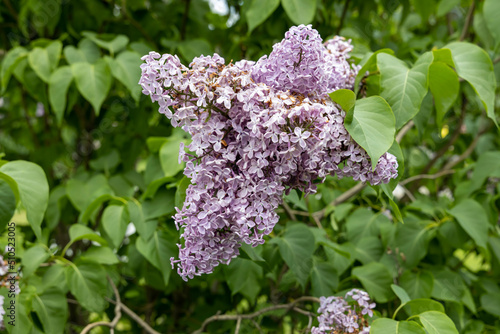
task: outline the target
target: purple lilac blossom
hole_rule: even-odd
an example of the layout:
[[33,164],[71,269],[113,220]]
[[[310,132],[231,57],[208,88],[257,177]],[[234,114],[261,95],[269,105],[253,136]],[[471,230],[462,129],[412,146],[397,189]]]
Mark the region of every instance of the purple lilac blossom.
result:
[[[349,333],[368,334],[371,329],[363,315],[368,314],[369,318],[373,316],[373,310],[376,306],[375,303],[371,303],[369,295],[363,291],[358,289],[354,289],[346,293],[345,298],[332,296],[328,297],[320,297],[320,306],[317,312],[321,315],[318,316],[319,326],[311,329],[311,334]],[[349,297],[353,299],[354,303],[349,304],[347,300]]]
[[182,65],[178,56],[153,52],[143,57],[141,84],[144,93],[160,105],[159,112],[169,118],[173,127],[180,127],[192,136],[192,141],[187,147],[181,146],[179,160],[186,162],[185,175],[191,179],[183,207],[178,209],[174,219],[185,245],[179,244],[179,260],[170,259],[184,280],[212,271],[220,263],[228,264],[238,254],[242,242],[256,247],[264,242],[263,237],[271,232],[278,221],[278,216],[275,211],[281,202],[283,193],[298,189],[306,193],[315,193],[316,187],[312,181],[330,175],[351,176],[355,179],[374,184],[386,183],[397,175],[397,160],[388,152],[380,158],[373,172],[368,154],[351,139],[343,124],[345,112],[326,95],[336,89],[352,87],[358,68],[348,62],[350,43],[339,37],[323,44],[318,32],[307,25],[290,28],[284,40],[276,45],[270,56],[261,58],[257,63],[244,60],[226,66],[224,59],[218,55],[196,57],[188,67]]

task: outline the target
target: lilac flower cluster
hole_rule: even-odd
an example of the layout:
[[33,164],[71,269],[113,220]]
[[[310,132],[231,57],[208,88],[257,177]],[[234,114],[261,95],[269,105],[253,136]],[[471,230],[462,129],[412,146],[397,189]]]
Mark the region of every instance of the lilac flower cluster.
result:
[[239,254],[239,247],[244,243],[255,246],[264,242],[263,237],[271,232],[278,220],[275,210],[281,202],[283,193],[295,188],[310,193],[315,192],[314,180],[328,175],[349,176],[376,184],[387,182],[397,175],[397,162],[394,156],[386,153],[379,159],[376,169],[372,172],[369,158],[365,151],[351,139],[343,124],[345,112],[326,95],[335,89],[352,87],[358,68],[348,63],[349,42],[336,38],[322,45],[318,32],[309,26],[302,25],[290,29],[283,41],[274,47],[274,51],[257,62],[243,60],[225,65],[224,59],[218,55],[196,57],[188,68],[182,64],[176,55],[152,53],[143,57],[141,84],[144,93],[160,106],[158,110],[169,118],[173,126],[180,127],[193,137],[188,147],[181,146],[179,161],[187,162],[184,174],[191,179],[183,206],[174,217],[177,227],[183,229],[184,246],[180,245],[179,260],[171,259],[173,267],[178,262],[178,272],[185,280],[204,273],[211,273],[219,263],[228,263]]
[[[348,333],[369,334],[370,328],[367,321],[363,316],[367,315],[372,318],[374,309],[377,304],[371,303],[369,295],[365,292],[357,289],[354,289],[346,293],[345,298],[332,296],[327,298],[323,297],[320,298],[320,306],[318,310],[319,315],[318,319],[319,323],[319,327],[312,327],[311,334]],[[350,297],[356,302],[351,305],[346,301]]]

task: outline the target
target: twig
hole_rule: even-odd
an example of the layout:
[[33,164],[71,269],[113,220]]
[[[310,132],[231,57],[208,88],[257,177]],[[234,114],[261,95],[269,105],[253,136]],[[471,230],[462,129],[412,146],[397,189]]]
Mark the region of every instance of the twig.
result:
[[347,13],[348,5],[349,7],[350,0],[346,0],[344,6],[343,11],[341,15],[339,26],[338,26],[336,31],[336,35],[339,35],[341,30],[344,23],[345,18]]
[[106,326],[110,328],[112,333],[121,317],[121,310],[122,306],[120,296],[118,290],[116,286],[109,276],[107,276],[107,278],[110,283],[115,295],[116,300],[115,307],[115,315],[114,319],[110,322],[104,321],[100,321],[88,324],[82,331],[81,334],[85,334],[90,332],[90,330],[96,327],[102,326]]
[[127,20],[136,28],[155,49],[158,50],[158,46],[148,33],[142,26],[139,22],[138,22],[128,13],[126,4],[126,0],[122,0],[122,5],[121,10],[124,17]]
[[472,23],[473,19],[473,15],[475,8],[475,2],[474,0],[469,8],[466,18],[466,19],[462,32],[459,39],[461,41],[465,40],[468,34],[468,31]]
[[448,168],[444,168],[443,170],[434,174],[422,174],[413,176],[404,180],[399,183],[399,185],[403,186],[409,183],[417,180],[426,179],[435,179],[445,175],[452,174],[455,172],[455,171]]
[[180,34],[180,39],[183,40],[185,39],[186,30],[189,12],[190,4],[190,0],[184,0],[185,2],[185,8],[182,23]]
[[287,203],[283,200],[282,205],[285,211],[291,220],[292,219],[294,221],[298,220],[297,219],[294,212]]
[[497,57],[497,58],[493,60],[493,64],[496,64],[500,62],[500,57]]
[[414,122],[415,121],[411,120],[400,129],[395,138],[396,142],[399,144],[408,131],[414,126]]
[[[162,333],[158,332],[152,328],[138,315],[130,309],[124,304],[121,304],[121,310],[129,316],[141,326],[147,333],[152,334],[160,334]],[[111,299],[106,297],[107,301],[113,304],[117,303]]]
[[284,309],[293,310],[295,305],[301,302],[313,302],[320,303],[319,299],[315,297],[304,296],[299,298],[294,301],[287,304],[282,304],[270,306],[249,314],[241,314],[233,315],[225,314],[221,315],[217,314],[213,316],[208,318],[203,322],[201,327],[197,330],[192,333],[194,334],[198,334],[202,333],[207,325],[212,322],[217,321],[240,321],[244,319],[252,319],[257,317],[263,314],[268,312],[273,311],[280,309]]
[[308,333],[311,330],[313,318],[314,314],[308,311],[303,310],[297,307],[294,307],[293,310],[294,311],[302,314],[308,316],[308,325],[306,330],[307,330]]
[[264,333],[261,328],[259,324],[253,319],[250,319],[255,327],[256,327],[259,332],[259,333],[264,334]]
[[240,329],[241,323],[241,317],[237,319],[236,327],[235,330],[235,334],[238,334]]

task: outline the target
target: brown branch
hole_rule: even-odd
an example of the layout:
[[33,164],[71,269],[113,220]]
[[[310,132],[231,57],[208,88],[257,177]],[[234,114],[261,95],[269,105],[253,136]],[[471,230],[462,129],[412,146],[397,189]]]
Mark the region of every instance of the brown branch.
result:
[[350,1],[351,0],[346,0],[344,6],[343,11],[341,15],[339,26],[338,26],[336,31],[336,35],[339,35],[341,30],[344,23],[344,22],[347,12]]
[[139,22],[138,22],[128,13],[127,9],[126,0],[122,0],[122,5],[121,10],[123,15],[125,19],[129,21],[144,37],[156,50],[158,50],[158,46],[148,33]]
[[180,35],[180,39],[183,40],[185,39],[186,31],[186,30],[188,19],[190,4],[190,0],[184,0],[185,2],[185,6],[183,18],[181,28]]
[[298,220],[297,219],[294,212],[287,203],[283,200],[282,205],[282,206],[289,217],[291,219],[294,221]]
[[500,62],[500,57],[497,57],[497,58],[493,60],[493,64],[496,64]]
[[475,9],[475,1],[473,1],[468,11],[463,29],[459,39],[461,41],[465,40],[465,39],[468,35],[468,31],[470,27],[472,24],[474,11]]
[[304,296],[299,298],[294,301],[287,304],[281,304],[270,306],[249,314],[239,314],[235,315],[225,314],[221,315],[217,314],[213,316],[208,318],[203,322],[201,327],[197,330],[192,333],[194,334],[198,334],[202,333],[207,325],[212,322],[217,321],[235,321],[240,322],[244,319],[252,319],[257,317],[265,313],[281,309],[294,310],[296,304],[303,302],[311,302],[320,303],[319,299],[315,297]]
[[102,326],[106,326],[110,328],[112,332],[116,326],[121,317],[121,311],[122,305],[120,296],[118,290],[116,286],[109,276],[107,276],[107,278],[110,283],[115,295],[116,300],[115,307],[115,315],[114,319],[110,322],[104,321],[100,321],[88,324],[82,331],[81,334],[85,334],[90,332],[90,330],[96,327]]
[[[124,304],[121,304],[121,310],[129,316],[141,326],[147,333],[152,334],[161,334],[152,328],[138,315],[130,309]],[[112,304],[116,304],[116,302],[111,299],[107,298],[105,299]]]
[[448,169],[443,169],[443,170],[434,174],[422,174],[411,177],[400,182],[399,185],[403,186],[409,183],[417,180],[426,179],[436,179],[442,176],[452,174],[456,171]]

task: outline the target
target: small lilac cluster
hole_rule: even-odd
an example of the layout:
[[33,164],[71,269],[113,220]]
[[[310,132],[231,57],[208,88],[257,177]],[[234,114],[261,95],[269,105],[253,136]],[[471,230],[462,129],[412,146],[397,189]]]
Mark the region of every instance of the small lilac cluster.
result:
[[[324,334],[337,333],[341,334],[346,333],[369,334],[370,328],[367,321],[363,316],[367,315],[372,318],[374,309],[377,304],[371,303],[369,295],[365,292],[358,289],[354,289],[346,293],[345,298],[332,296],[327,298],[323,297],[320,298],[320,306],[318,310],[319,315],[318,319],[319,323],[319,327],[312,327],[311,334]],[[347,301],[349,296],[356,302],[351,306]]]
[[182,64],[176,55],[152,53],[143,57],[141,83],[144,93],[160,106],[159,111],[170,119],[173,126],[180,127],[192,136],[192,142],[185,148],[181,146],[179,161],[187,162],[184,174],[191,179],[183,206],[174,217],[177,227],[183,229],[184,246],[180,245],[179,260],[171,259],[173,265],[178,262],[178,272],[185,280],[204,273],[211,273],[219,263],[228,263],[239,254],[239,247],[244,243],[255,246],[264,242],[263,237],[271,232],[278,220],[275,210],[281,202],[283,193],[295,188],[310,193],[315,192],[314,180],[328,175],[349,176],[376,184],[387,182],[397,175],[397,162],[394,156],[387,153],[379,159],[376,169],[372,171],[369,158],[365,151],[351,139],[343,124],[345,112],[326,95],[335,89],[352,87],[358,68],[348,62],[349,43],[338,37],[322,45],[318,32],[309,26],[302,25],[291,29],[270,55],[255,62],[243,60],[227,65],[219,55],[196,57],[188,68]]

